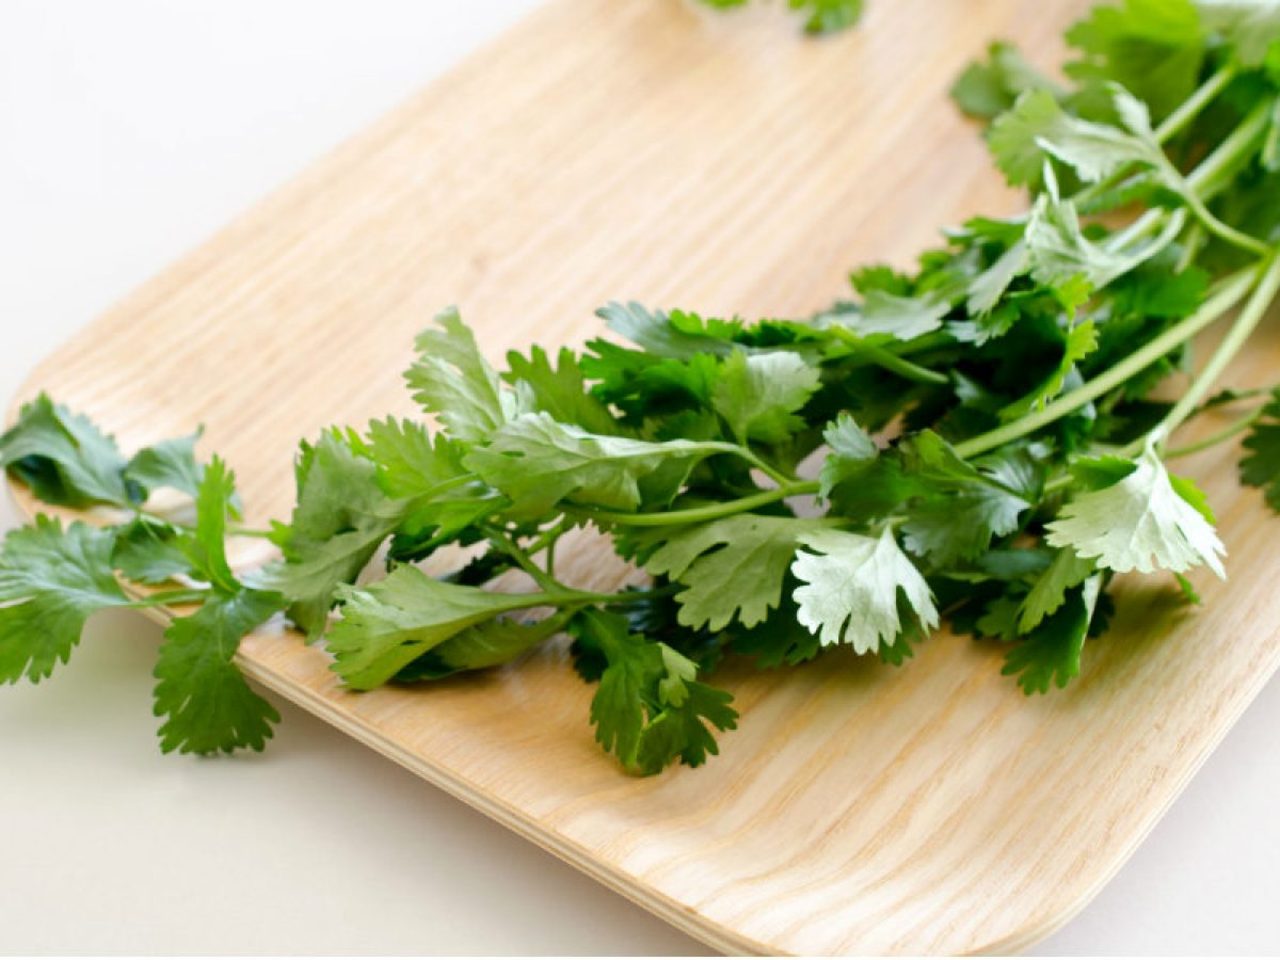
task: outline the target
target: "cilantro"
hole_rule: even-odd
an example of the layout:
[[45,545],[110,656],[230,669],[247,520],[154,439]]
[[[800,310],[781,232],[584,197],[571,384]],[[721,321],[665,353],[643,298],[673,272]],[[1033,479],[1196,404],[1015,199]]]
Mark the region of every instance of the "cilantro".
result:
[[[804,31],[812,35],[820,35],[838,32],[856,24],[862,13],[864,0],[788,0],[789,8],[804,14]],[[729,9],[745,5],[749,0],[702,0],[706,5],[719,9]]]
[[58,520],[40,515],[31,526],[9,532],[0,551],[0,680],[10,684],[24,677],[36,683],[50,676],[57,664],[67,662],[89,616],[98,610],[127,604],[128,600],[112,573],[111,556],[115,534],[77,522],[64,529]]
[[927,583],[886,529],[878,538],[839,531],[815,531],[799,537],[802,545],[812,552],[798,552],[791,571],[804,585],[795,591],[799,622],[818,635],[824,645],[847,643],[860,653],[877,650],[881,645],[894,643],[904,625],[899,611],[898,596],[901,592],[920,626],[928,630],[938,626],[938,615]]
[[1261,416],[1252,426],[1243,446],[1250,452],[1241,462],[1241,478],[1244,483],[1264,489],[1267,502],[1275,511],[1280,512],[1280,387],[1272,393],[1270,401],[1260,410]]
[[1136,462],[1133,469],[1115,483],[1078,496],[1064,507],[1057,520],[1048,525],[1048,544],[1071,549],[1081,558],[1096,559],[1100,565],[1117,572],[1137,571],[1148,573],[1158,568],[1180,573],[1203,563],[1221,577],[1226,577],[1220,558],[1226,551],[1203,513],[1202,495],[1185,481],[1180,490],[1150,446]]
[[39,499],[49,504],[83,507],[99,504],[128,507],[141,498],[139,490],[129,488],[124,476],[125,462],[112,438],[102,432],[88,419],[54,403],[46,394],[41,395],[22,407],[16,424],[0,437],[0,464],[30,488]]
[[[850,271],[851,294],[806,317],[730,318],[615,301],[598,312],[609,333],[578,350],[530,345],[495,369],[456,310],[445,310],[418,339],[406,382],[422,414],[327,430],[298,450],[294,509],[266,533],[282,557],[259,571],[232,570],[225,544],[244,531],[230,469],[196,459],[198,432],[126,454],[90,420],[39,395],[0,438],[0,465],[39,499],[68,508],[94,508],[98,527],[39,518],[0,547],[0,680],[42,679],[70,655],[89,616],[106,606],[174,609],[154,672],[162,749],[203,754],[264,745],[277,718],[235,667],[240,638],[280,612],[330,653],[337,676],[353,691],[518,666],[528,652],[568,632],[572,665],[593,690],[589,718],[599,744],[636,775],[705,762],[738,719],[730,694],[710,684],[720,665],[743,657],[760,670],[803,664],[840,645],[900,667],[940,623],[1005,645],[1004,671],[1029,695],[1065,685],[1080,674],[1085,643],[1108,628],[1113,574],[1169,571],[1185,603],[1199,602],[1186,572],[1201,565],[1223,576],[1225,554],[1206,495],[1165,461],[1245,434],[1240,476],[1280,512],[1280,392],[1217,385],[1280,293],[1280,23],[1276,4],[1238,0],[1121,0],[1096,7],[1067,34],[1073,52],[1062,83],[1048,80],[1002,42],[962,74],[951,91],[963,110],[984,120],[995,165],[1030,196],[1020,215],[970,218],[907,268],[875,263]],[[638,578],[624,590],[603,593],[574,582],[581,571],[559,560],[584,535],[605,539]],[[861,8],[857,0],[788,0],[814,33],[847,27]],[[1239,418],[1191,443],[1175,443],[1180,426],[1207,410],[1248,404]],[[1195,371],[1189,361],[1202,331],[1229,315],[1231,327]],[[1190,375],[1168,401],[1153,391],[1176,372]]]
[[736,618],[747,628],[762,622],[781,600],[784,577],[794,558],[798,537],[821,528],[813,522],[786,517],[742,514],[687,528],[669,539],[645,562],[645,569],[656,575],[668,575],[685,587],[676,597],[680,604],[679,622],[689,627],[721,630]]

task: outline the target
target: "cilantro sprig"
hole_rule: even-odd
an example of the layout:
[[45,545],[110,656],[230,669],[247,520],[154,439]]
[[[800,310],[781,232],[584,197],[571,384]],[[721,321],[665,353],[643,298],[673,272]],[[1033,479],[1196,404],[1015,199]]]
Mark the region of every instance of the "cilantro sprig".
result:
[[[1280,4],[1127,0],[1097,9],[1070,30],[1066,86],[1049,80],[1005,43],[964,73],[952,91],[963,109],[983,120],[996,167],[1030,194],[1022,216],[970,219],[906,272],[875,264],[852,273],[852,295],[813,316],[749,322],[614,302],[599,312],[610,333],[578,351],[532,347],[494,369],[456,310],[445,311],[419,338],[405,380],[424,415],[331,429],[298,448],[293,515],[264,532],[240,530],[232,474],[221,460],[197,461],[195,434],[126,455],[92,422],[40,396],[0,440],[0,465],[47,504],[93,509],[97,525],[43,518],[8,535],[0,552],[0,680],[43,680],[71,655],[88,617],[106,607],[166,606],[175,614],[158,657],[156,703],[163,749],[206,753],[263,745],[277,717],[234,667],[239,639],[279,615],[330,651],[335,672],[355,691],[519,664],[528,651],[567,635],[577,673],[595,686],[587,716],[600,746],[637,775],[705,761],[740,718],[713,676],[727,658],[773,670],[822,657],[867,655],[901,666],[942,622],[1005,648],[1004,673],[1031,695],[1081,677],[1090,641],[1106,632],[1115,576],[1164,574],[1173,597],[1200,602],[1188,573],[1227,574],[1226,552],[1204,493],[1169,465],[1185,454],[1243,437],[1242,477],[1280,511],[1280,390],[1220,390],[1221,375],[1266,320],[1280,286]],[[555,559],[569,537],[600,536],[647,578],[647,585],[603,593],[565,577]],[[267,535],[281,557],[263,570],[234,570],[226,557],[229,536]],[[841,24],[858,4],[805,2],[812,30]],[[1192,443],[1177,441],[1182,425],[1204,415],[1228,420]],[[1226,327],[1198,366],[1191,349],[1203,332]],[[159,507],[176,494],[190,501],[175,514]],[[1188,375],[1170,401],[1167,380]]]

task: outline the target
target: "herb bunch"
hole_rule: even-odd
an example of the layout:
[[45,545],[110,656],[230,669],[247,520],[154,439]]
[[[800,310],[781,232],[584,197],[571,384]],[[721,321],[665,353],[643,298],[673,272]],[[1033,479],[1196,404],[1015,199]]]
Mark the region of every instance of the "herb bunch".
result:
[[[674,761],[700,765],[738,720],[729,693],[707,682],[725,657],[751,657],[762,670],[803,663],[841,646],[898,666],[942,623],[1006,645],[1004,672],[1030,694],[1076,678],[1087,639],[1106,630],[1114,574],[1164,572],[1195,598],[1185,573],[1200,566],[1224,576],[1224,552],[1205,495],[1166,465],[1184,453],[1245,435],[1241,476],[1280,510],[1280,391],[1215,391],[1222,372],[1263,319],[1280,285],[1280,2],[1129,0],[1096,9],[1067,35],[1076,52],[1060,87],[1000,43],[960,78],[953,92],[963,109],[990,122],[986,134],[997,167],[1032,198],[1023,216],[969,220],[907,273],[875,265],[852,273],[853,296],[810,318],[745,321],[611,303],[599,315],[618,339],[594,339],[583,352],[513,351],[498,374],[454,310],[420,335],[406,381],[427,418],[377,421],[361,431],[337,427],[302,445],[296,461],[297,503],[289,520],[266,531],[282,560],[250,575],[231,571],[224,546],[239,514],[232,475],[223,462],[197,463],[194,437],[160,443],[127,459],[90,421],[39,396],[0,441],[0,462],[47,504],[111,507],[118,521],[102,527],[43,518],[9,534],[0,553],[0,680],[42,679],[70,655],[88,615],[103,607],[195,604],[169,624],[156,668],[163,749],[208,753],[264,745],[276,717],[231,662],[240,637],[279,613],[333,654],[333,668],[352,689],[418,683],[509,663],[558,634],[571,635],[576,670],[596,686],[589,715],[598,742],[633,773],[652,774]],[[556,547],[571,529],[600,530],[620,555],[653,578],[647,587],[599,594],[557,576]],[[1192,368],[1192,343],[1219,322],[1228,329],[1173,402],[1158,399],[1161,383]],[[1178,428],[1208,408],[1239,407],[1232,425],[1195,444],[1176,443]],[[155,511],[152,492],[180,490],[195,504],[191,523]],[[470,549],[447,576],[429,576],[417,564],[458,545]],[[358,581],[371,565],[386,567],[382,579]],[[516,574],[528,589],[496,589]]]

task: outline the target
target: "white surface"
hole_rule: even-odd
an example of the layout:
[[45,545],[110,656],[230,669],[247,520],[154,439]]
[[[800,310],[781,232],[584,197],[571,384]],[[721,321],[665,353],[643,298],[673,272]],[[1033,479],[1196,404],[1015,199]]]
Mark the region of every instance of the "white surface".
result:
[[[73,662],[45,686],[0,689],[0,953],[701,953],[700,946],[503,829],[296,709],[283,704],[284,723],[266,755],[217,761],[162,757],[155,746],[149,673],[159,630],[125,613],[94,620]],[[537,0],[257,0],[0,2],[0,397],[11,397],[30,366],[91,317],[330,146],[372,119],[530,9]],[[1280,794],[1280,683],[1272,683],[1127,867],[1084,913],[1039,949],[1045,953],[1259,953],[1280,951],[1280,822],[1274,805]],[[787,30],[778,42],[800,42]]]

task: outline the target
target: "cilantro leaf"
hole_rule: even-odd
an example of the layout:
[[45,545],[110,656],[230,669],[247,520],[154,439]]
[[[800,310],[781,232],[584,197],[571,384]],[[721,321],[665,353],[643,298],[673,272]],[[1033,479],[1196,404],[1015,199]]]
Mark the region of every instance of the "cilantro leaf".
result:
[[830,450],[823,462],[819,476],[819,497],[829,500],[834,489],[841,484],[853,481],[865,474],[869,467],[879,457],[879,450],[869,435],[859,427],[853,417],[846,413],[842,413],[824,428],[823,438]]
[[138,451],[124,469],[125,478],[148,492],[161,488],[170,488],[195,498],[204,470],[195,457],[195,445],[200,436],[198,432],[190,436],[166,440]]
[[1037,579],[1023,601],[1018,615],[1017,628],[1020,633],[1027,633],[1033,630],[1063,605],[1070,589],[1082,583],[1092,575],[1095,569],[1093,561],[1082,559],[1068,547],[1056,552],[1050,565]]
[[1264,489],[1266,500],[1273,510],[1280,512],[1280,389],[1272,391],[1272,398],[1263,409],[1260,420],[1251,427],[1243,445],[1249,452],[1240,463],[1241,480],[1246,484]]
[[591,707],[591,720],[596,729],[596,740],[631,772],[644,775],[656,773],[677,757],[692,767],[719,751],[708,724],[721,731],[736,727],[737,716],[728,693],[695,681],[696,665],[668,646],[629,632],[627,620],[620,615],[587,609],[570,625],[578,641],[606,662]]
[[1233,48],[1241,63],[1247,67],[1256,67],[1263,63],[1273,45],[1280,41],[1280,6],[1271,0],[1194,0],[1202,22],[1207,29],[1219,33]]
[[820,386],[819,371],[794,353],[776,352],[750,355],[737,349],[724,362],[713,395],[713,407],[727,423],[733,436],[741,442],[754,441],[780,445],[805,424],[796,414]]
[[939,620],[928,585],[887,528],[878,538],[833,530],[814,531],[800,536],[800,543],[811,552],[798,551],[791,569],[802,585],[793,594],[798,607],[798,621],[816,634],[824,645],[847,643],[858,653],[871,652],[894,642],[903,628],[898,601],[899,592],[905,598],[911,613],[925,631],[937,627]]
[[58,662],[67,662],[89,616],[98,610],[130,603],[112,573],[111,556],[115,534],[76,521],[64,530],[59,520],[40,515],[31,526],[9,531],[0,550],[0,682],[13,683],[24,677],[35,683],[50,676]]
[[969,65],[952,86],[950,94],[962,111],[971,116],[990,120],[1010,109],[1021,94],[1029,90],[1044,89],[1057,97],[1058,93],[1053,83],[1027,63],[1018,50],[1010,44],[997,41],[988,46],[986,63],[976,62]]
[[0,465],[28,486],[39,499],[49,504],[82,507],[102,504],[120,507],[132,507],[142,499],[141,491],[127,485],[124,473],[126,464],[113,438],[103,433],[88,419],[55,403],[44,393],[21,408],[17,423],[0,437]]
[[613,302],[600,309],[597,314],[611,330],[627,339],[655,357],[687,361],[701,354],[728,355],[733,348],[728,339],[709,336],[701,318],[678,313],[651,312],[636,302],[625,304]]
[[820,523],[787,517],[740,514],[683,529],[669,538],[645,563],[645,569],[652,574],[669,576],[685,587],[676,597],[680,605],[679,622],[685,626],[720,631],[736,617],[746,628],[762,622],[781,600],[783,582],[794,557],[798,537],[821,528]]
[[1137,461],[1134,469],[1116,483],[1077,496],[1061,510],[1058,519],[1047,525],[1047,541],[1051,546],[1072,548],[1079,557],[1097,560],[1099,565],[1118,572],[1136,571],[1148,573],[1157,568],[1180,572],[1202,564],[1225,578],[1220,558],[1226,551],[1193,497],[1200,493],[1185,480],[1179,490],[1153,449],[1149,447]]
[[227,517],[233,506],[235,490],[233,474],[227,469],[225,462],[215,456],[210,463],[196,492],[197,519],[195,529],[188,535],[180,538],[179,544],[186,554],[196,575],[218,590],[230,594],[236,593],[241,586],[228,565],[225,546]]
[[807,33],[818,35],[836,32],[852,26],[860,19],[864,0],[789,0],[790,9],[804,12],[806,16],[804,28]]
[[565,628],[570,615],[559,613],[531,622],[524,622],[508,617],[500,617],[468,627],[427,651],[397,673],[393,678],[397,683],[439,679],[462,672],[489,668],[505,664],[538,646]]
[[546,351],[535,345],[527,358],[515,351],[508,353],[509,372],[503,376],[510,383],[528,390],[531,395],[531,409],[545,413],[558,422],[573,424],[589,432],[601,434],[625,434],[606,405],[587,390],[582,367],[572,350],[561,348],[554,368]]
[[[441,434],[432,437],[421,423],[390,418],[370,422],[367,447],[360,450],[375,467],[378,484],[387,497],[398,499],[421,498],[432,499],[459,487],[472,479],[462,464],[464,446]],[[336,455],[344,465],[342,469],[362,478],[368,476],[369,468],[360,458],[351,458],[340,452]],[[349,444],[348,451],[357,452]],[[337,437],[330,435],[332,443]]]
[[378,465],[366,455],[368,450],[357,436],[327,430],[315,445],[302,443],[297,465],[297,500],[289,526],[277,526],[272,540],[281,548],[287,563],[271,571],[263,584],[286,595],[290,601],[289,618],[314,639],[324,630],[337,585],[353,581],[401,520],[405,508],[403,501],[390,499],[377,483]]
[[1101,181],[1127,164],[1162,165],[1163,157],[1158,147],[1146,137],[1116,127],[1074,117],[1064,111],[1052,93],[1045,89],[1032,89],[1022,94],[1012,109],[995,120],[991,127],[988,142],[995,161],[1012,185],[1035,183],[1040,177],[1045,155],[1051,156],[1070,166],[1082,180],[1092,183]]
[[166,719],[159,732],[163,751],[200,754],[229,753],[242,746],[261,751],[272,734],[272,724],[280,722],[278,711],[252,689],[232,660],[242,638],[274,615],[282,607],[282,598],[275,594],[253,590],[239,590],[233,593],[221,593],[208,600],[193,614],[175,619],[167,628],[155,670],[155,714]]
[[456,439],[467,442],[481,442],[519,411],[515,394],[503,389],[496,373],[480,353],[473,334],[454,308],[437,315],[437,328],[430,328],[420,334],[415,343],[419,357],[405,374],[405,379],[412,391],[415,400],[428,412],[437,415]]
[[474,447],[463,462],[487,483],[506,494],[527,515],[544,515],[560,502],[625,511],[635,510],[644,502],[666,504],[675,496],[695,462],[721,450],[717,445],[681,440],[658,443],[622,437],[593,435],[577,427],[557,422],[544,413],[523,414],[496,431],[489,446]]
[[118,529],[111,557],[112,564],[127,579],[144,584],[160,584],[180,576],[195,576],[192,561],[184,547],[182,529],[168,522],[140,516]]
[[1068,75],[1088,87],[1110,82],[1118,82],[1151,105],[1154,113],[1160,117],[1167,116],[1192,93],[1198,80],[1205,54],[1203,29],[1200,18],[1191,0],[1124,0],[1117,5],[1097,5],[1067,33],[1067,41],[1081,52],[1081,58],[1066,67]]
[[952,308],[949,301],[934,294],[924,294],[913,296],[893,294],[880,289],[872,289],[866,295],[860,312],[842,317],[842,322],[857,334],[863,336],[880,334],[904,341],[914,339],[941,328],[943,319]]
[[501,594],[433,579],[414,566],[398,566],[389,576],[366,587],[338,586],[338,596],[343,601],[342,617],[329,628],[325,644],[335,658],[333,668],[352,689],[368,690],[386,683],[421,655],[472,626],[513,611],[553,604],[545,594]]
[[1044,619],[1025,637],[1015,642],[1006,654],[1002,674],[1017,677],[1017,682],[1026,694],[1047,693],[1052,683],[1062,688],[1080,673],[1082,652],[1094,615],[1101,589],[1101,576],[1095,575],[1070,590],[1056,610]]
[[1007,535],[1017,528],[1020,515],[1031,507],[1030,490],[1011,488],[1011,481],[1019,483],[1024,479],[1021,475],[1005,475],[1013,463],[1000,458],[987,465],[986,473],[961,459],[944,440],[931,430],[905,439],[899,447],[908,481],[913,481],[917,498],[908,510],[903,530],[908,549],[943,566],[962,560],[974,558],[986,550],[994,537]]

